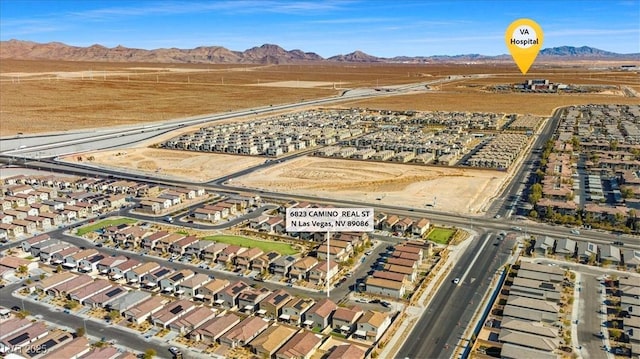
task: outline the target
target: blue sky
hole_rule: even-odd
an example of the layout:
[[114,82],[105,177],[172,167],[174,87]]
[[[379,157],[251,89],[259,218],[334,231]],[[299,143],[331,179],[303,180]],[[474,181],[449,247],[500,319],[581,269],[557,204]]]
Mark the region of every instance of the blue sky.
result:
[[539,23],[545,34],[543,47],[585,45],[620,53],[640,52],[640,0],[600,1],[583,0],[579,1],[559,0],[501,1],[462,0],[442,1],[411,0],[399,1],[370,0],[366,1],[302,0],[280,1],[260,0],[180,1],[144,1],[0,0],[0,40],[16,39],[43,42],[57,41],[77,46],[99,44],[110,47],[119,45],[148,49],[172,47],[183,48],[217,45],[240,51],[267,43],[277,44],[288,50],[294,49],[315,52],[324,57],[360,50],[373,55],[387,57],[402,55],[412,56],[447,55],[476,53],[491,55],[507,53],[503,33],[512,21],[519,18],[530,18]]

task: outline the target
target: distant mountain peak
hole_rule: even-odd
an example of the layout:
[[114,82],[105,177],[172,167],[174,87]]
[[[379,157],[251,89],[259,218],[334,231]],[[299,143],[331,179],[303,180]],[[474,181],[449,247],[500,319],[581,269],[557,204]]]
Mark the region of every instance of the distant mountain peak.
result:
[[[279,45],[266,43],[243,51],[233,51],[220,46],[201,46],[191,49],[163,48],[151,50],[130,48],[120,45],[110,48],[97,44],[86,47],[71,46],[59,42],[39,43],[13,39],[6,41],[0,41],[0,59],[62,60],[67,61],[101,61],[124,62],[132,61],[139,62],[172,63],[237,63],[276,64],[302,62],[325,61],[363,63],[382,62],[436,62],[487,61],[507,58],[507,55],[493,56],[486,56],[478,54],[445,55],[431,56],[399,56],[392,58],[381,58],[370,55],[360,50],[346,54],[333,56],[326,59],[313,52],[306,52],[300,49],[286,50]],[[561,46],[552,48],[543,49],[540,53],[541,57],[562,58],[590,58],[627,59],[640,60],[640,54],[618,54],[586,46],[577,47],[569,46]]]

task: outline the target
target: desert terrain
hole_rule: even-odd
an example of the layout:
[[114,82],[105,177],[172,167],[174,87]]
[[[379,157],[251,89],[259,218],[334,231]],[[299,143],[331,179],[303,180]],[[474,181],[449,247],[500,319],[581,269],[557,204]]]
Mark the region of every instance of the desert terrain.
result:
[[[535,68],[526,76],[520,75],[512,64],[433,64],[325,63],[290,65],[244,65],[93,63],[84,62],[3,60],[0,64],[0,136],[10,136],[20,132],[27,134],[140,123],[227,111],[269,104],[297,102],[307,99],[337,95],[345,88],[378,87],[430,81],[456,75],[475,75],[433,87],[428,91],[402,95],[389,94],[378,98],[340,103],[336,107],[361,107],[402,110],[504,112],[547,116],[560,106],[594,103],[638,103],[638,98],[624,97],[620,85],[640,90],[640,81],[635,73],[598,70],[549,64]],[[437,210],[461,213],[479,213],[505,181],[507,174],[499,171],[388,164],[304,157],[270,167],[234,181],[235,185],[280,192],[359,200],[375,203],[396,204],[418,208],[435,204]],[[262,163],[265,158],[165,150],[150,147],[163,139],[158,138],[127,150],[105,151],[82,155],[84,161],[90,160],[92,164],[204,182]],[[596,94],[542,94],[494,93],[486,90],[487,86],[520,82],[533,78],[544,78],[556,83],[614,85],[614,90]]]
[[623,97],[615,94],[555,95],[536,95],[535,102],[521,94],[491,94],[481,90],[486,85],[519,82],[532,78],[547,78],[556,82],[625,85],[640,91],[640,83],[636,74],[617,71],[591,71],[579,68],[547,65],[533,70],[526,76],[520,75],[512,64],[443,64],[319,63],[280,65],[240,65],[116,63],[20,60],[3,59],[0,63],[0,114],[2,121],[0,136],[53,132],[75,129],[114,126],[158,121],[273,104],[298,102],[303,100],[338,95],[343,89],[363,87],[379,87],[430,81],[454,75],[484,74],[482,78],[465,78],[434,88],[430,93],[388,97],[356,102],[348,105],[404,109],[530,113],[548,115],[555,107],[571,104],[598,103],[637,103],[638,99]]
[[480,213],[492,195],[494,195],[507,178],[507,173],[498,171],[442,167],[393,164],[382,164],[374,162],[330,159],[311,157],[302,157],[274,166],[259,170],[249,175],[234,179],[233,185],[284,193],[314,196],[325,198],[345,199],[418,208],[424,208],[428,206],[440,211],[460,213]]

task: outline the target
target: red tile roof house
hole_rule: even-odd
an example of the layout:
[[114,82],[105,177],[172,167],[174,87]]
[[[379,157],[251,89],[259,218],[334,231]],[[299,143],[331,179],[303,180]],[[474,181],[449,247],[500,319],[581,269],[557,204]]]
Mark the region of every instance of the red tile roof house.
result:
[[246,345],[253,339],[269,327],[269,323],[260,317],[250,316],[243,320],[223,335],[219,337],[219,342],[224,345],[233,348]]
[[237,281],[223,290],[217,293],[215,303],[229,309],[233,309],[237,307],[238,304],[237,299],[241,292],[250,287],[249,285],[242,281]]
[[[412,244],[402,244],[395,246],[394,251],[405,253],[409,253],[418,255],[419,259],[417,260],[420,262],[424,259],[425,253],[424,254],[424,249]],[[407,243],[411,243],[413,242],[409,242]]]
[[120,255],[121,256],[111,257],[111,256],[103,258],[103,259],[99,261],[97,265],[97,269],[100,274],[108,274],[110,269],[113,267],[115,267],[120,264],[125,262],[129,259],[127,257]]
[[382,335],[390,325],[391,321],[388,315],[384,313],[369,310],[357,321],[357,329],[353,336],[355,338],[372,342],[376,342]]
[[240,253],[236,256],[235,262],[237,267],[241,270],[245,271],[251,269],[252,262],[264,254],[262,250],[258,248],[251,248],[247,250]]
[[32,245],[45,241],[50,239],[50,236],[47,234],[41,234],[28,239],[21,242],[21,247],[24,252],[29,252]]
[[385,264],[383,269],[390,272],[403,274],[407,276],[411,282],[415,282],[417,274],[417,272],[415,268],[403,266],[401,265]]
[[229,265],[229,266],[233,265],[236,256],[243,252],[248,248],[235,245],[228,245],[218,256],[216,262],[222,264]]
[[265,316],[272,319],[278,319],[282,312],[282,308],[293,298],[288,292],[282,289],[278,289],[270,294],[263,300],[259,303],[260,311],[263,311]]
[[[57,242],[57,240],[53,240],[54,242],[45,247],[40,248],[38,255],[41,261],[46,263],[50,261],[51,257],[55,254],[69,247],[70,244],[63,242]],[[37,250],[37,246],[45,244],[47,242],[43,242],[43,243],[32,246],[31,251],[33,252]]]
[[71,268],[73,269],[78,268],[79,263],[83,260],[94,256],[100,253],[96,249],[90,248],[92,249],[86,249],[81,251],[65,257],[64,262],[62,265],[66,268]]
[[200,306],[175,321],[171,322],[168,326],[170,329],[179,333],[184,336],[211,319],[215,317],[217,311],[205,306]]
[[296,280],[307,280],[310,271],[317,265],[318,261],[315,257],[304,257],[299,260],[293,264],[291,269],[289,272],[289,278]]
[[193,297],[197,294],[198,290],[207,284],[211,280],[207,274],[199,273],[194,275],[194,276],[179,283],[175,291],[176,295],[184,295],[188,298]]
[[333,347],[330,351],[330,353],[325,359],[365,359],[365,352],[359,347],[353,344],[344,344]]
[[187,236],[171,244],[169,251],[172,253],[181,255],[185,253],[186,249],[192,244],[199,241],[199,239],[195,236]]
[[427,218],[422,218],[416,223],[414,223],[411,229],[413,234],[418,236],[422,236],[427,233],[427,232],[430,228],[430,222]]
[[310,359],[313,354],[318,348],[322,342],[321,337],[309,331],[303,330],[294,335],[283,347],[276,352],[276,359]]
[[272,251],[273,252],[266,253],[257,258],[252,261],[251,269],[254,270],[261,272],[259,273],[264,273],[268,272],[270,265],[277,259],[281,256],[278,252]]
[[152,272],[160,268],[159,264],[155,262],[146,262],[123,273],[127,282],[132,284],[141,283],[141,279],[144,275]]
[[87,285],[93,282],[93,278],[88,275],[80,275],[80,276],[54,286],[46,291],[47,294],[53,296],[57,296],[65,298],[67,297],[68,293]]
[[393,225],[392,228],[395,232],[405,233],[409,231],[414,222],[414,220],[410,218],[406,217],[401,220],[400,220]]
[[322,330],[330,325],[331,317],[337,306],[332,300],[326,298],[321,300],[315,304],[309,309],[305,315],[305,319],[303,323],[304,326],[311,329],[315,328],[319,328]]
[[98,293],[108,290],[114,286],[108,281],[103,279],[99,279],[94,282],[70,292],[69,293],[69,299],[75,300],[84,305],[85,300]]
[[418,267],[417,262],[416,260],[406,259],[394,257],[389,257],[386,262],[388,264],[392,265],[396,265],[408,267],[415,269]]
[[334,312],[332,318],[332,322],[331,326],[334,331],[339,332],[345,335],[349,335],[354,330],[356,321],[363,315],[363,311],[360,307],[356,306],[352,306],[350,307],[338,307]]
[[253,313],[258,307],[260,302],[268,296],[272,292],[268,289],[263,287],[258,289],[250,287],[242,291],[238,296],[237,301],[239,310],[243,311],[244,313],[249,314]]
[[35,284],[32,288],[39,291],[46,292],[50,289],[61,283],[63,283],[77,277],[76,275],[70,272],[63,271],[65,272],[55,273],[51,276],[41,280]]
[[127,259],[127,260],[114,266],[110,267],[108,271],[108,275],[111,280],[118,280],[124,278],[128,272],[143,264],[134,259]]
[[161,296],[154,296],[138,304],[131,308],[127,310],[123,313],[126,319],[133,323],[140,324],[147,320],[151,315],[159,311],[164,308],[166,304],[169,300]]
[[178,233],[174,233],[160,239],[156,244],[154,248],[156,251],[164,253],[169,252],[170,248],[172,244],[177,242],[185,237],[184,235]]
[[205,285],[197,289],[196,293],[194,297],[196,299],[201,300],[210,304],[217,300],[217,294],[230,285],[229,281],[225,279],[220,279],[216,278],[209,282]]
[[274,324],[268,328],[249,343],[249,345],[252,349],[252,351],[260,357],[267,358],[273,357],[276,352],[297,332],[297,328],[287,326],[280,324]]
[[196,308],[195,304],[189,300],[178,300],[167,305],[161,310],[151,315],[150,321],[156,326],[163,328],[167,328],[170,324],[184,316]]
[[302,319],[305,314],[315,303],[314,299],[308,298],[293,298],[282,307],[281,314],[277,319],[288,324],[298,326],[302,323]]
[[139,247],[143,239],[147,236],[151,235],[151,232],[147,229],[143,228],[139,226],[131,226],[123,229],[114,234],[114,241],[124,247],[124,246]]
[[142,239],[142,247],[148,250],[153,250],[157,244],[160,240],[161,239],[167,236],[169,236],[169,232],[165,231],[161,231],[150,235]]
[[89,340],[85,337],[77,337],[70,342],[51,351],[46,354],[41,358],[46,359],[55,359],[64,358],[75,359],[80,358],[91,351],[91,347],[89,345]]
[[28,326],[20,328],[21,330],[16,331],[12,334],[0,336],[0,352],[4,351],[5,352],[13,350],[17,351],[21,348],[30,344],[41,338],[45,337],[49,334],[49,330],[45,324],[41,322],[32,323],[30,320]]
[[173,269],[165,267],[160,267],[149,273],[144,274],[140,279],[141,285],[148,289],[152,290],[158,287],[161,280],[170,276],[176,273]]
[[189,269],[183,269],[179,271],[172,274],[161,279],[159,283],[161,291],[172,293],[176,291],[179,284],[195,276],[195,272]]
[[92,273],[97,272],[97,266],[99,262],[105,258],[105,254],[99,253],[95,255],[88,258],[82,259],[78,264],[78,270],[82,272],[88,273]]
[[189,334],[189,339],[196,341],[200,341],[208,345],[213,344],[223,335],[240,322],[241,318],[233,313],[229,312],[221,316],[210,319],[198,327]]
[[212,262],[216,262],[218,257],[227,246],[227,244],[221,243],[215,243],[215,244],[204,249],[203,256],[204,259]]
[[[333,277],[338,274],[339,267],[337,263],[331,260],[330,260],[327,265],[327,261],[320,261],[313,267],[309,273],[308,278],[309,282],[313,283],[317,285],[324,285],[327,281],[330,283]],[[327,267],[329,270],[327,275]]]
[[127,288],[117,285],[108,290],[96,294],[90,297],[83,302],[87,306],[97,308],[95,307],[105,308],[108,303],[121,297],[127,294]]

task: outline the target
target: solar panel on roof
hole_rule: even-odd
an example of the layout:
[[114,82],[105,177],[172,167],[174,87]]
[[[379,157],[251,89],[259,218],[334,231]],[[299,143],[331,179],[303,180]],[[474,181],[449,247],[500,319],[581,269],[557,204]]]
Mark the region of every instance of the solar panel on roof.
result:
[[106,296],[110,298],[124,291],[123,290],[123,289],[118,287],[106,293]]
[[178,306],[177,306],[171,310],[169,311],[173,314],[177,314],[180,313],[183,309],[184,308],[180,305]]
[[30,338],[29,333],[24,333],[20,335],[16,337],[15,337],[8,341],[8,343],[12,345],[16,345],[21,343]]

